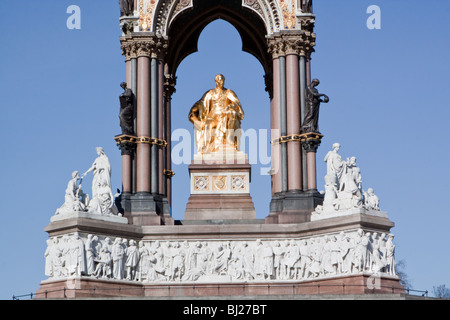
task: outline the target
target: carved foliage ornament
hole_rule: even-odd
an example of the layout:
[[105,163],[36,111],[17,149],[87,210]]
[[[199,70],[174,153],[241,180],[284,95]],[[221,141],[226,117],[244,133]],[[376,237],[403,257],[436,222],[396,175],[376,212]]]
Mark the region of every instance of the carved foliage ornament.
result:
[[316,34],[306,31],[299,31],[294,34],[284,34],[273,36],[268,39],[268,52],[271,53],[273,58],[275,58],[289,54],[295,54],[303,56],[310,58],[312,52],[314,52]]
[[122,53],[125,57],[127,61],[128,60],[133,58],[137,58],[141,56],[145,56],[153,58],[161,59],[165,56],[168,46],[168,40],[160,36],[154,36],[136,37],[132,38],[130,37],[125,37],[121,38],[121,44]]

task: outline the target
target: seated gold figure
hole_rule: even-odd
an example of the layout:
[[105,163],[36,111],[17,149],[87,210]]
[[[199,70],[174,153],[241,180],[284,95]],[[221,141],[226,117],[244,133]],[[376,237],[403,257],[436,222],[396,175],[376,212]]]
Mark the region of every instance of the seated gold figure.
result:
[[234,92],[224,87],[225,77],[219,73],[215,78],[216,87],[206,92],[201,99],[194,104],[190,110],[188,118],[194,124],[196,144],[198,152],[203,154],[220,151],[239,151],[240,127],[241,120],[245,117],[242,107],[238,98]]

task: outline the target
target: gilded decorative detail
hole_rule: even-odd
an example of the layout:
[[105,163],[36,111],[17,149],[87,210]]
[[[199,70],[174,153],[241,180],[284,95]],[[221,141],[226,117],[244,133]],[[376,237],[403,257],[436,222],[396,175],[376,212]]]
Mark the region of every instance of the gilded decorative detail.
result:
[[191,194],[248,194],[250,190],[249,182],[250,178],[248,173],[237,171],[235,172],[207,172],[191,173]]
[[163,139],[141,136],[136,138],[136,143],[150,144],[155,145],[162,147],[166,147],[167,145],[167,141],[163,140]]
[[231,188],[233,191],[240,190],[245,190],[246,188],[246,177],[243,175],[238,175],[236,176],[231,176]]
[[[311,25],[310,21],[303,21],[309,19],[315,21],[311,15],[307,17],[304,13],[301,13],[295,0],[242,0],[242,6],[254,11],[264,22],[268,36],[283,30],[303,30],[312,31]],[[138,25],[140,32],[154,32],[165,36],[171,23],[181,12],[193,7],[193,0],[137,0],[137,10],[139,14]]]
[[139,30],[142,31],[151,31],[152,20],[153,18],[153,14],[157,1],[158,0],[139,0]]
[[163,172],[164,175],[170,178],[174,176],[175,174],[172,170],[166,169],[164,169]]
[[213,176],[213,187],[214,191],[221,191],[226,189],[227,187],[227,185],[226,176]]
[[209,189],[209,177],[207,176],[195,176],[194,179],[194,190],[197,191],[205,191]]
[[280,0],[280,4],[283,16],[284,29],[288,29],[287,30],[296,28],[296,19],[295,8],[295,4],[294,0]]

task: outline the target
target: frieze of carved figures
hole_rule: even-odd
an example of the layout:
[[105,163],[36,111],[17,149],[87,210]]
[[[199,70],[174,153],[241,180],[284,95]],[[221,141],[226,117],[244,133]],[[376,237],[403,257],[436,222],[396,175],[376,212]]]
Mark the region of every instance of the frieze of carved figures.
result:
[[[55,215],[60,217],[79,213],[83,213],[95,215],[112,216],[121,216],[116,205],[116,199],[119,195],[113,195],[111,188],[111,166],[108,158],[101,147],[96,148],[98,156],[89,169],[80,176],[78,171],[74,171],[67,185],[65,193],[65,200],[62,206],[56,210]],[[92,187],[92,197],[82,191],[82,183],[83,179],[89,172],[93,172]]]
[[363,213],[383,217],[387,217],[387,213],[381,211],[379,205],[379,199],[374,192],[373,188],[369,188],[366,192],[362,187],[361,169],[356,164],[356,157],[349,158],[345,161],[338,152],[340,148],[340,143],[334,143],[332,147],[334,149],[327,153],[324,159],[327,165],[327,173],[325,177],[325,188],[323,204],[316,207],[314,212],[312,213],[311,220],[315,220],[355,213]]
[[77,233],[55,237],[48,240],[45,255],[45,274],[51,279],[57,279],[78,276],[83,276],[96,278],[135,281],[148,283],[157,282],[178,282],[182,281],[209,282],[304,280],[366,272],[376,274],[382,273],[391,276],[396,276],[395,265],[395,246],[393,242],[394,235],[359,229],[301,239],[213,240],[140,241],[94,235],[90,234],[82,236]]

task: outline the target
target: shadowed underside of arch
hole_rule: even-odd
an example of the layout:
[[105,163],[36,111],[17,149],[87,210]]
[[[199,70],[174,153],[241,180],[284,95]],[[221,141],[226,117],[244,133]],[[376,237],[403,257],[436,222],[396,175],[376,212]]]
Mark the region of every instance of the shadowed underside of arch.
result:
[[241,0],[222,0],[216,1],[200,0],[196,0],[191,8],[178,15],[171,24],[168,31],[169,41],[169,47],[166,61],[168,67],[167,71],[171,74],[175,74],[178,67],[182,60],[190,54],[198,51],[197,45],[200,34],[207,25],[213,21],[219,19],[223,19],[233,25],[238,31],[241,37],[243,45],[242,50],[253,55],[260,61],[266,73],[270,73],[272,67],[271,58],[267,50],[266,31],[264,23],[257,14],[243,7]]

